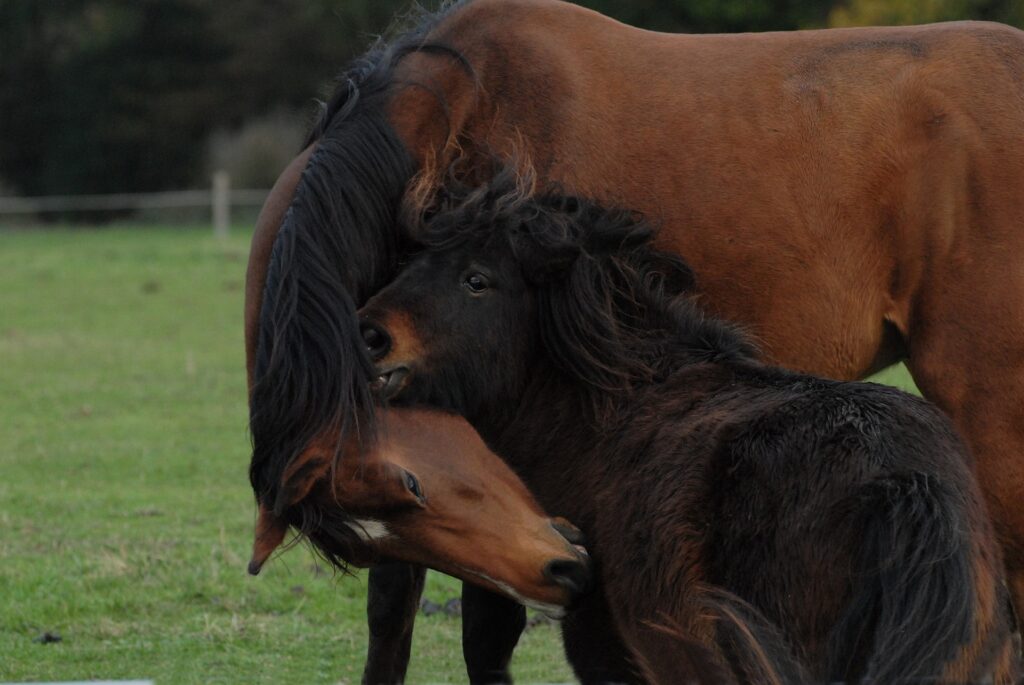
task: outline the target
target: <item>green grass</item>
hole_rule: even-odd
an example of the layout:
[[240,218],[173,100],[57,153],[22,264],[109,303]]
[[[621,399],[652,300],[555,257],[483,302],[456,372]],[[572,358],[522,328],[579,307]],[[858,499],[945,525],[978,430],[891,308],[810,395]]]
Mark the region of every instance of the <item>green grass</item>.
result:
[[[248,480],[242,304],[248,236],[239,230],[224,244],[199,229],[114,228],[110,229],[0,232],[0,681],[152,678],[158,683],[358,683],[366,647],[365,574],[344,578],[318,567],[303,547],[272,560],[258,579],[246,575],[254,511]],[[409,682],[464,682],[458,620],[438,615],[418,618]],[[525,634],[513,666],[521,681],[569,680],[556,629],[543,624]],[[458,583],[432,572],[425,596],[440,602],[458,594]],[[32,640],[45,631],[58,633],[64,641],[45,645]]]
[[[254,512],[246,472],[248,462],[242,322],[243,280],[249,236],[239,231],[222,244],[200,229],[114,228],[0,233],[0,680],[152,678],[158,683],[358,683],[365,652],[365,575],[339,577],[319,567],[303,547],[271,561],[258,579],[245,575]],[[418,618],[409,682],[464,682],[459,621],[439,615]],[[570,680],[555,628],[543,624],[525,634],[513,665],[520,682]],[[458,594],[457,582],[431,573],[426,596],[439,602]],[[32,640],[45,631],[61,634],[63,642],[43,645]],[[895,368],[882,379],[907,386],[906,372]]]

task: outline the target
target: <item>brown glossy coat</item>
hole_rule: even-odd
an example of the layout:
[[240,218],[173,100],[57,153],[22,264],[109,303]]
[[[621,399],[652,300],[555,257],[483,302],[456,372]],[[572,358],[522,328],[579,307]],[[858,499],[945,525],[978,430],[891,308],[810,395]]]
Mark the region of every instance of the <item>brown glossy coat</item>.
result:
[[[1024,33],[1002,25],[970,22],[903,28],[878,28],[733,35],[666,35],[628,27],[577,6],[549,0],[477,0],[445,22],[431,38],[450,43],[466,54],[482,85],[477,96],[460,68],[443,58],[417,54],[407,59],[400,80],[440,80],[452,109],[461,154],[470,154],[483,143],[506,153],[517,146],[545,176],[575,192],[640,210],[663,225],[660,244],[684,255],[695,269],[706,304],[719,316],[744,323],[760,342],[769,360],[794,369],[843,379],[862,377],[905,356],[919,388],[953,417],[978,457],[981,478],[1013,570],[1024,570],[1024,373],[1024,45]],[[407,88],[392,100],[392,121],[421,162],[430,163],[444,136],[436,101],[421,89]]]
[[[422,169],[409,204],[419,206],[453,156],[475,159],[482,149],[527,155],[545,180],[556,180],[572,191],[641,210],[662,224],[661,245],[682,253],[696,270],[706,306],[720,316],[741,322],[757,337],[769,360],[802,371],[844,379],[858,378],[904,357],[923,394],[950,414],[976,455],[980,480],[1003,543],[1018,599],[1024,586],[1024,401],[1024,139],[1024,33],[1003,25],[982,23],[734,35],[666,35],[628,27],[577,6],[552,0],[477,0],[452,13],[429,37],[461,50],[478,76],[475,85],[456,62],[440,55],[412,54],[402,62],[390,106],[391,121]],[[283,173],[258,223],[247,282],[246,337],[251,360],[267,255],[309,151]],[[450,112],[443,111],[432,91],[443,91]]]

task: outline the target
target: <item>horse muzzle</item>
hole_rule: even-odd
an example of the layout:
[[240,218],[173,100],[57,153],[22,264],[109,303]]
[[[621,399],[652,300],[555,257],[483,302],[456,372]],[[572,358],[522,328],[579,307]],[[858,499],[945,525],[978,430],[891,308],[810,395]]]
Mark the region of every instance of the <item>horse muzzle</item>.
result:
[[567,591],[573,600],[588,591],[592,585],[593,565],[590,557],[586,549],[583,545],[584,539],[582,532],[566,520],[562,518],[553,518],[550,525],[559,535],[565,539],[572,552],[572,557],[563,559],[552,560],[544,568],[544,576]]

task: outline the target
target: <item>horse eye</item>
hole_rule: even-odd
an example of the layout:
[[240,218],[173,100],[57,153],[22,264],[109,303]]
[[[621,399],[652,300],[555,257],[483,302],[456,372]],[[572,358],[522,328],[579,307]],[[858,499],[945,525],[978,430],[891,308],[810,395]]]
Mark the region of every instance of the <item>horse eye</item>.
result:
[[424,499],[422,490],[418,480],[410,473],[406,472],[405,479],[406,486],[411,493],[420,500]]
[[463,283],[465,287],[469,289],[472,293],[477,294],[485,291],[488,287],[488,281],[481,273],[472,273],[466,277]]

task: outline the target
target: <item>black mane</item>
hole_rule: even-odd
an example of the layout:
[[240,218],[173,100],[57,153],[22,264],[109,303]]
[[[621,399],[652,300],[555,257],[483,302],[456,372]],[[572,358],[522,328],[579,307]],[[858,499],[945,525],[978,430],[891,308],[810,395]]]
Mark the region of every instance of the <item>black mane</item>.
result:
[[637,385],[663,378],[682,363],[754,359],[758,350],[736,326],[706,316],[693,299],[698,285],[691,269],[681,257],[653,247],[656,230],[637,212],[604,207],[592,199],[567,195],[553,188],[535,194],[530,174],[505,165],[487,184],[477,187],[462,185],[451,176],[430,218],[412,234],[417,243],[431,250],[445,250],[467,245],[502,245],[511,251],[528,281],[538,287],[541,336],[553,364],[599,394],[629,391]]
[[414,161],[387,120],[385,107],[392,90],[394,68],[405,55],[418,51],[446,54],[466,67],[461,54],[446,45],[424,43],[426,34],[451,10],[451,6],[437,13],[421,15],[417,27],[387,44],[381,41],[340,75],[336,92],[325,106],[306,143],[317,142],[274,243],[268,268],[260,316],[253,389],[250,401],[250,429],[254,446],[249,477],[257,498],[281,514],[280,480],[285,468],[319,432],[336,429],[340,440],[355,430],[361,440],[373,437],[373,405],[368,385],[372,370],[359,333],[356,307],[394,276],[403,239],[396,222],[404,190],[415,171]]

